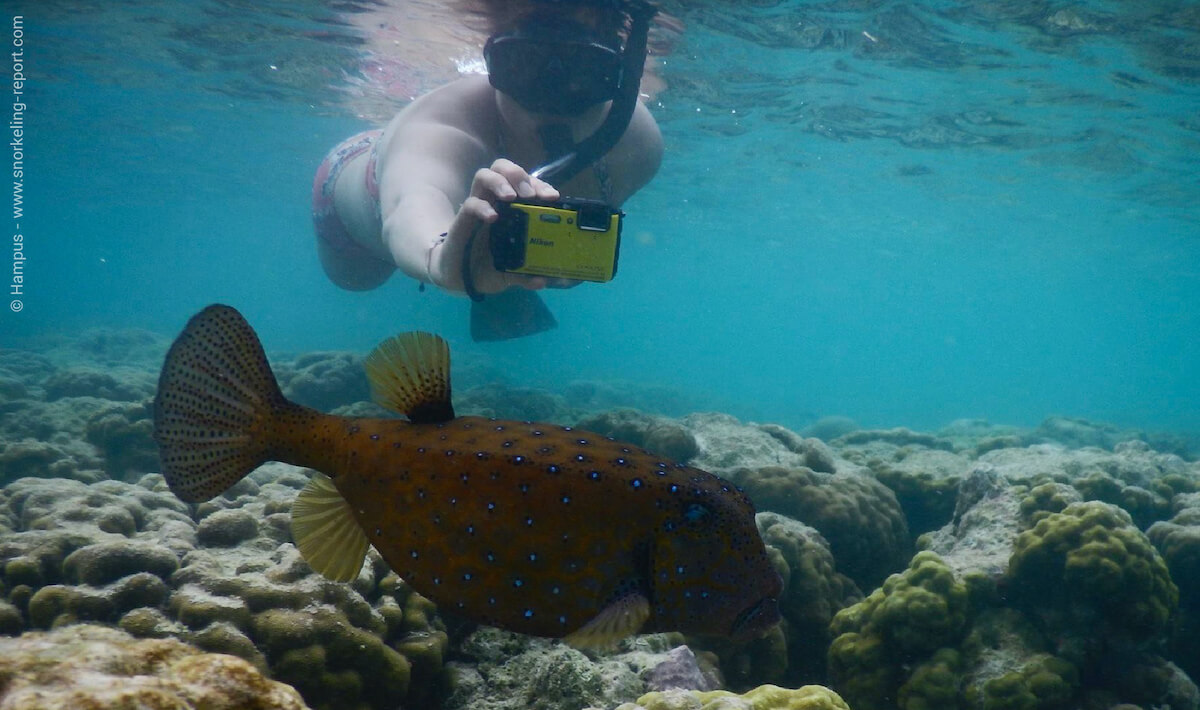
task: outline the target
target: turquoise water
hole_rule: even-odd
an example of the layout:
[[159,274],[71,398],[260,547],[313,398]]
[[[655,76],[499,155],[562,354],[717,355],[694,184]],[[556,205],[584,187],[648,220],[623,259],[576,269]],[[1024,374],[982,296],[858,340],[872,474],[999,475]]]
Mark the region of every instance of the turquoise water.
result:
[[[679,388],[682,402],[799,428],[820,415],[845,414],[868,426],[936,427],[963,416],[1028,426],[1056,413],[1154,429],[1200,431],[1200,14],[1193,3],[787,2],[666,4],[686,28],[659,69],[669,88],[652,101],[668,151],[658,179],[627,203],[627,238],[617,281],[546,295],[561,324],[555,333],[483,347],[469,342],[465,299],[426,291],[399,277],[369,294],[342,292],[327,282],[317,263],[308,211],[312,173],[330,146],[403,106],[408,95],[454,74],[453,56],[439,53],[388,85],[402,94],[388,97],[368,73],[380,55],[354,21],[377,17],[379,6],[332,3],[168,2],[20,2],[28,58],[24,311],[0,317],[3,341],[101,326],[176,332],[191,314],[212,301],[235,305],[256,326],[270,351],[366,349],[397,330],[428,329],[446,335],[459,358],[488,360],[514,383],[557,389],[574,380],[622,380]],[[396,17],[426,3],[397,4]]]

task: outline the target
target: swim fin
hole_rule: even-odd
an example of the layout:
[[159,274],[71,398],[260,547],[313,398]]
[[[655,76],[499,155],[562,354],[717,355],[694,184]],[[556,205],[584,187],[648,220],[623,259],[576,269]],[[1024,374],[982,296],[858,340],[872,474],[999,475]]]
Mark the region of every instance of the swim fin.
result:
[[533,335],[557,327],[557,321],[540,296],[531,290],[514,288],[498,294],[490,295],[481,301],[472,301],[470,327],[472,339],[477,342],[484,342],[506,340]]

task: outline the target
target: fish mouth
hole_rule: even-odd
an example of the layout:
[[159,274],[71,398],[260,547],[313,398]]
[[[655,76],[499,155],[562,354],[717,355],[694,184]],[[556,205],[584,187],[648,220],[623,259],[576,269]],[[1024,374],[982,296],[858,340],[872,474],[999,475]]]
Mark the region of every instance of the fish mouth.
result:
[[756,603],[739,613],[734,621],[729,635],[731,639],[737,642],[744,642],[760,637],[768,630],[776,625],[780,621],[777,599],[773,597],[765,597]]

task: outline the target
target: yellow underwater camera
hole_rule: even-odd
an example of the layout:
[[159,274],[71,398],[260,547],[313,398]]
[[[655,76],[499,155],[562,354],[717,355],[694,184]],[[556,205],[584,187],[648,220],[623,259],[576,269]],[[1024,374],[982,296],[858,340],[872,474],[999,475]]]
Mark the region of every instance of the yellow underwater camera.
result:
[[517,202],[497,202],[499,219],[491,225],[490,244],[494,268],[506,272],[596,282],[612,281],[616,273],[624,212],[601,201],[578,198],[566,198],[555,203]]

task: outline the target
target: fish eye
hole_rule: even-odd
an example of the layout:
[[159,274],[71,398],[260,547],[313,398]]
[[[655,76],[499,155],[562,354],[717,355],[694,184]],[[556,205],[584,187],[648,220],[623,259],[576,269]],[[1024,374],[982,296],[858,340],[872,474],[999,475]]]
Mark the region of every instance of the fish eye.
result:
[[707,506],[699,503],[691,503],[686,508],[684,512],[684,517],[687,522],[693,523],[707,517],[711,512]]

